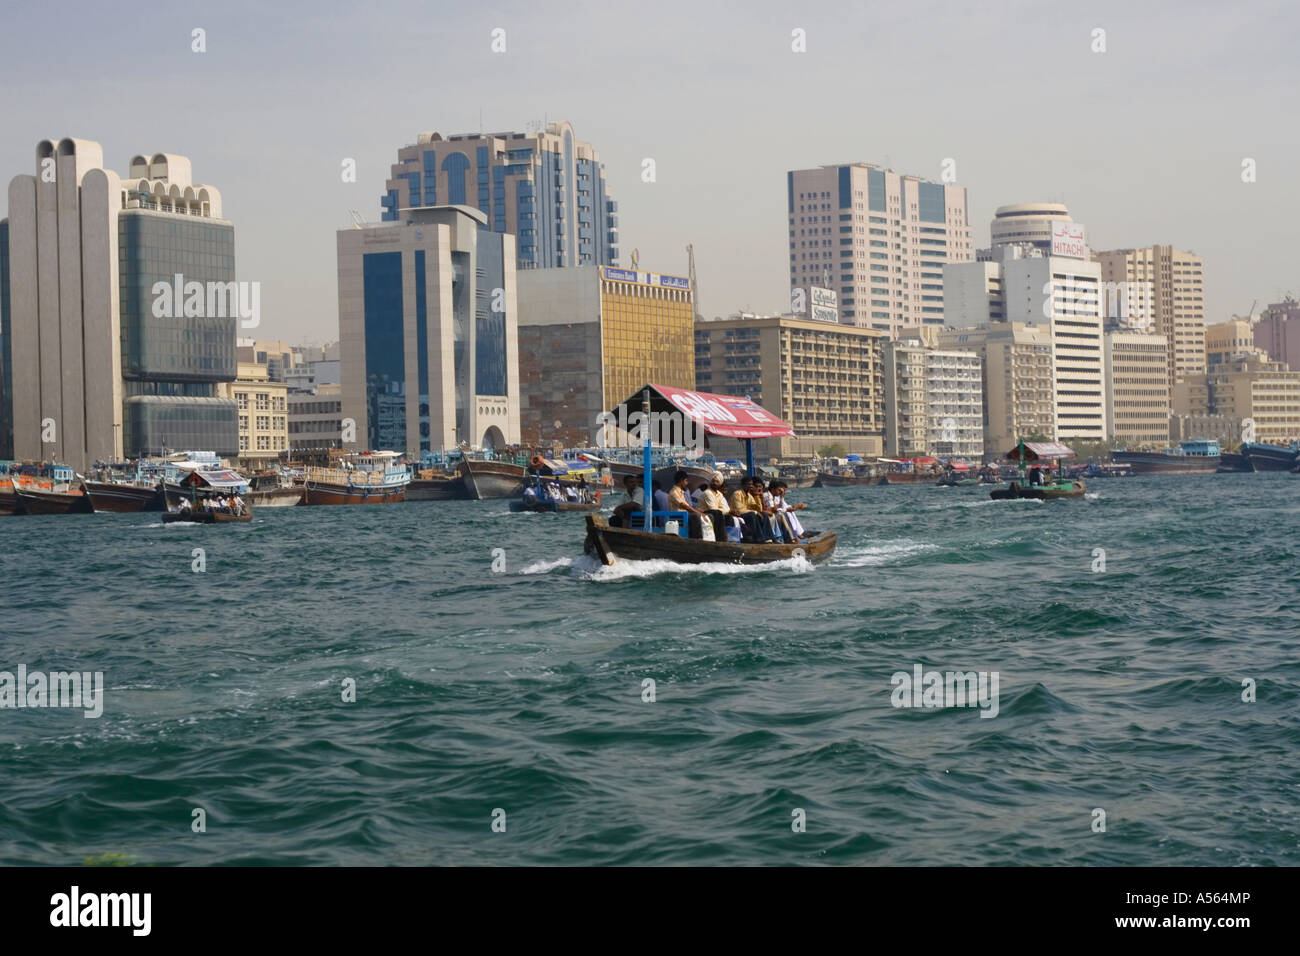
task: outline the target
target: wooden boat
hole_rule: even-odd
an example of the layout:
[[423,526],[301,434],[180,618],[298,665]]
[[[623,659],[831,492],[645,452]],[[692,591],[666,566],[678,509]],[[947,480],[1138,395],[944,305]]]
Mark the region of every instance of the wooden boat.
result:
[[166,493],[162,482],[152,485],[147,485],[123,482],[85,480],[83,485],[91,500],[93,510],[97,512],[115,512],[120,513],[143,512],[155,512],[165,510]]
[[331,468],[310,467],[305,472],[303,505],[347,505],[403,502],[406,487],[410,480],[410,473],[406,466],[395,463],[400,453],[392,451],[375,451],[345,455],[341,460],[351,467]]
[[815,564],[829,559],[836,548],[837,536],[832,530],[812,531],[800,542],[793,544],[774,543],[714,542],[665,533],[609,526],[603,515],[588,515],[586,519],[587,531],[584,552],[597,558],[607,565],[613,565],[618,559],[635,560],[665,559],[678,563],[706,563],[761,564],[804,557]]
[[933,482],[935,478],[935,472],[891,471],[880,476],[878,483],[882,485],[903,484],[928,484]]
[[1027,442],[1022,440],[1005,456],[1019,465],[1020,480],[1012,481],[1008,487],[995,489],[989,493],[992,500],[1031,499],[1047,500],[1082,497],[1086,491],[1086,483],[1081,479],[1061,479],[1044,484],[1031,484],[1025,477],[1026,466],[1031,462],[1053,461],[1057,462],[1074,456],[1074,451],[1060,442]]
[[1219,464],[1216,473],[1253,473],[1255,469],[1250,460],[1246,455],[1239,453],[1221,452]]
[[[1112,461],[1128,464],[1136,474],[1150,474],[1210,475],[1217,472],[1221,461],[1221,451],[1217,440],[1198,439],[1181,442],[1179,448],[1156,452],[1150,451],[1111,451]],[[1259,464],[1252,459],[1246,445],[1243,445],[1243,452],[1254,470],[1259,470]]]
[[949,478],[945,477],[934,483],[938,486],[951,487],[966,487],[979,485],[982,481],[978,478],[969,477],[955,478]]
[[1047,485],[1033,486],[1022,486],[1013,481],[1009,487],[996,489],[989,494],[993,500],[1023,499],[1035,499],[1048,500],[1060,498],[1075,498],[1083,496],[1086,491],[1086,483],[1080,479],[1069,479]]
[[302,485],[296,486],[255,490],[248,491],[243,497],[252,505],[263,507],[283,507],[300,505],[304,499],[305,489]]
[[805,489],[814,487],[818,477],[817,472],[811,472],[806,474],[797,475],[793,477],[788,477],[782,476],[781,480],[785,482],[788,488],[793,489]]
[[871,475],[860,475],[818,471],[814,480],[813,487],[840,487],[873,485],[880,482],[879,476]]
[[187,522],[194,523],[240,523],[252,521],[252,510],[250,506],[244,513],[238,515],[229,513],[205,511],[201,509],[192,509],[181,512],[166,512],[161,516],[163,523]]
[[524,466],[502,461],[464,458],[458,467],[458,471],[463,482],[467,497],[472,500],[511,498],[521,493],[523,488],[525,471]]
[[430,477],[417,477],[406,484],[405,501],[434,501],[467,499],[469,495],[462,477],[458,476],[434,475]]
[[60,486],[48,489],[21,483],[16,478],[10,478],[15,497],[14,514],[36,515],[53,514],[92,513],[94,509],[89,496],[82,487],[75,488]]
[[[633,512],[629,519],[649,526],[640,528],[611,526],[602,515],[587,515],[584,551],[609,566],[619,559],[636,560],[663,559],[680,563],[762,564],[802,557],[814,562],[822,562],[832,556],[837,540],[833,530],[809,531],[800,541],[792,543],[763,543],[694,539],[687,536],[690,523],[683,512],[651,510],[647,513]],[[706,434],[745,440],[747,474],[757,474],[753,449],[753,439],[793,436],[792,428],[748,398],[690,391],[669,386],[649,384],[622,404],[631,406],[639,396],[643,420],[651,420],[651,414],[683,414]],[[648,489],[652,480],[653,447],[648,436],[643,449],[642,487]],[[658,528],[650,518],[663,519],[663,526]]]

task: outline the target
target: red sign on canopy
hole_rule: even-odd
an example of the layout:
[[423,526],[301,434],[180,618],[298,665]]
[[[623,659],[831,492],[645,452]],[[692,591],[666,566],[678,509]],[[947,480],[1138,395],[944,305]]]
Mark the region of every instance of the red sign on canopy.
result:
[[790,426],[748,398],[685,390],[651,383],[649,387],[657,392],[673,406],[705,429],[707,433],[721,437],[750,439],[791,436],[795,433]]

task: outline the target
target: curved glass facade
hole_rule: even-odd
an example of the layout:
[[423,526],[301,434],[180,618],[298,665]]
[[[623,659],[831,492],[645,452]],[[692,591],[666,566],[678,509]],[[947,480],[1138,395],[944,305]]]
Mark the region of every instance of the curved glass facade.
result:
[[161,455],[165,452],[186,449],[212,450],[224,458],[238,454],[237,404],[234,399],[161,395],[137,395],[124,399],[123,408],[124,446],[130,455]]

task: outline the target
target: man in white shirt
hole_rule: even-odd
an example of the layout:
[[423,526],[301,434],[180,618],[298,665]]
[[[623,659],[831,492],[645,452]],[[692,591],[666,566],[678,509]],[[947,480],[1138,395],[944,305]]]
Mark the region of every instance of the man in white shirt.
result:
[[732,512],[727,499],[724,478],[721,472],[714,472],[709,487],[700,492],[697,508],[711,519],[714,527],[715,540],[724,542],[727,516]]
[[615,527],[633,527],[629,516],[632,512],[643,511],[644,490],[636,475],[624,475],[623,479],[624,489],[627,495],[627,500],[615,508],[609,523]]
[[793,536],[791,543],[803,537],[805,532],[794,511],[807,509],[806,503],[800,503],[792,506],[785,501],[785,494],[788,487],[784,481],[776,480],[771,485],[768,491],[764,495],[764,503],[773,508],[783,525],[787,525]]

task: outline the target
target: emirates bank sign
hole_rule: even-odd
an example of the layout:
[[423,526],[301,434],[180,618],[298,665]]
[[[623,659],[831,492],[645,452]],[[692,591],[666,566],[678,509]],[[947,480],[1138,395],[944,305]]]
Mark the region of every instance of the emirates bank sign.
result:
[[1062,221],[1052,221],[1051,226],[1051,256],[1057,256],[1084,259],[1088,258],[1087,253],[1086,235],[1084,226],[1078,223]]

